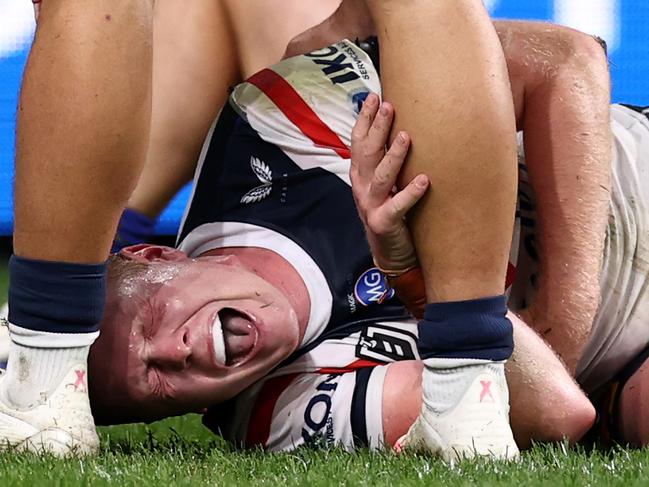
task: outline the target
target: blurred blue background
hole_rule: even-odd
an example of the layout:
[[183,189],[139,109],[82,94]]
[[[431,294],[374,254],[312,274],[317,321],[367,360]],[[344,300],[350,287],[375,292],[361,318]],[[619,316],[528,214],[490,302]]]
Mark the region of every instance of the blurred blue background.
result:
[[[494,17],[500,18],[549,20],[568,25],[604,38],[609,43],[614,101],[649,106],[649,0],[484,0]],[[15,136],[14,123],[20,79],[34,28],[31,2],[27,0],[0,0],[0,235],[10,234],[12,229],[12,187]],[[190,190],[185,189],[171,204],[162,217],[157,229],[158,233],[173,234],[176,230]]]

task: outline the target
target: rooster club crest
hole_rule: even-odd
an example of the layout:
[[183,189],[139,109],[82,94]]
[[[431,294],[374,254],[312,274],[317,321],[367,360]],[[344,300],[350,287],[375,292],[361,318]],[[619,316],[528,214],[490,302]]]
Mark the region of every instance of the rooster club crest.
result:
[[272,172],[268,165],[259,159],[251,155],[250,161],[250,165],[253,172],[260,182],[261,184],[248,191],[239,201],[243,204],[247,204],[256,203],[265,199],[271,194],[273,186],[273,177]]
[[388,284],[385,276],[378,268],[374,267],[364,272],[358,279],[354,287],[354,294],[357,301],[365,306],[369,306],[382,303],[390,299],[394,296],[395,292]]

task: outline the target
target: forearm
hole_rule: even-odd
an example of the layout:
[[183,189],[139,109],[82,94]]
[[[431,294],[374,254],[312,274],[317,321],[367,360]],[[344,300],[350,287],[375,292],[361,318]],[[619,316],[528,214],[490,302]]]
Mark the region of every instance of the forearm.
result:
[[[540,268],[537,297],[527,314],[533,325],[555,349],[573,373],[588,338],[599,301],[599,276],[608,214],[611,150],[609,79],[604,51],[595,39],[568,29],[536,24],[525,24],[525,40],[521,48],[528,53],[518,57],[528,72],[524,89],[524,109],[521,114],[525,138],[525,152],[530,181],[537,197],[537,246]],[[502,39],[506,50],[519,34],[515,30]]]
[[599,274],[607,219],[610,180],[611,142],[609,114],[609,81],[605,52],[594,38],[567,28],[536,23],[498,22],[497,27],[507,58],[519,127],[524,129],[526,158],[530,179],[537,198],[537,247],[540,269],[538,292],[533,305],[526,313],[533,325],[557,351],[573,372],[588,337],[599,301]]

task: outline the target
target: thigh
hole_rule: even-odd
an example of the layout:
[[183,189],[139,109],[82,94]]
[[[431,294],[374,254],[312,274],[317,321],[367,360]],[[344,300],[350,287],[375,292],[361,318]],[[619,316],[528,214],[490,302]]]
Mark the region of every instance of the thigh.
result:
[[205,0],[163,0],[155,4],[153,31],[153,79],[151,133],[143,172],[128,206],[151,216],[156,215],[165,207],[169,200],[192,176],[204,138],[212,122],[227,99],[229,87],[239,81],[239,71],[235,45],[221,1]]
[[226,0],[225,5],[232,23],[233,31],[237,41],[238,51],[241,62],[244,79],[261,69],[277,62],[281,59],[290,40],[307,29],[321,22],[334,12],[341,0],[265,0],[261,3],[257,0]]

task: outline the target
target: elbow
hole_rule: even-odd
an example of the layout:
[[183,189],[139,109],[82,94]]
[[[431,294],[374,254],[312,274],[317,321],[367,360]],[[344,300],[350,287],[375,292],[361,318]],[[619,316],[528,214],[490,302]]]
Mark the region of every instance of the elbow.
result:
[[587,397],[580,391],[576,393],[570,392],[552,402],[556,407],[546,409],[538,419],[536,431],[531,435],[533,440],[539,442],[558,442],[566,440],[571,444],[578,442],[592,427],[596,419],[596,410]]
[[542,91],[550,89],[558,84],[579,85],[587,84],[589,88],[610,89],[610,80],[605,43],[600,39],[579,31],[564,26],[552,25],[546,28],[543,33],[527,42],[537,50],[535,54],[536,68],[528,86],[533,91],[538,89]]
[[567,27],[556,26],[553,35],[555,39],[553,44],[562,48],[555,50],[557,73],[567,72],[573,77],[575,73],[579,73],[591,76],[594,81],[610,83],[608,71],[608,61],[605,41],[601,39]]
[[578,64],[582,66],[586,66],[590,69],[602,69],[608,73],[608,64],[606,43],[603,39],[571,29],[567,29],[567,34],[570,38],[571,49]]

